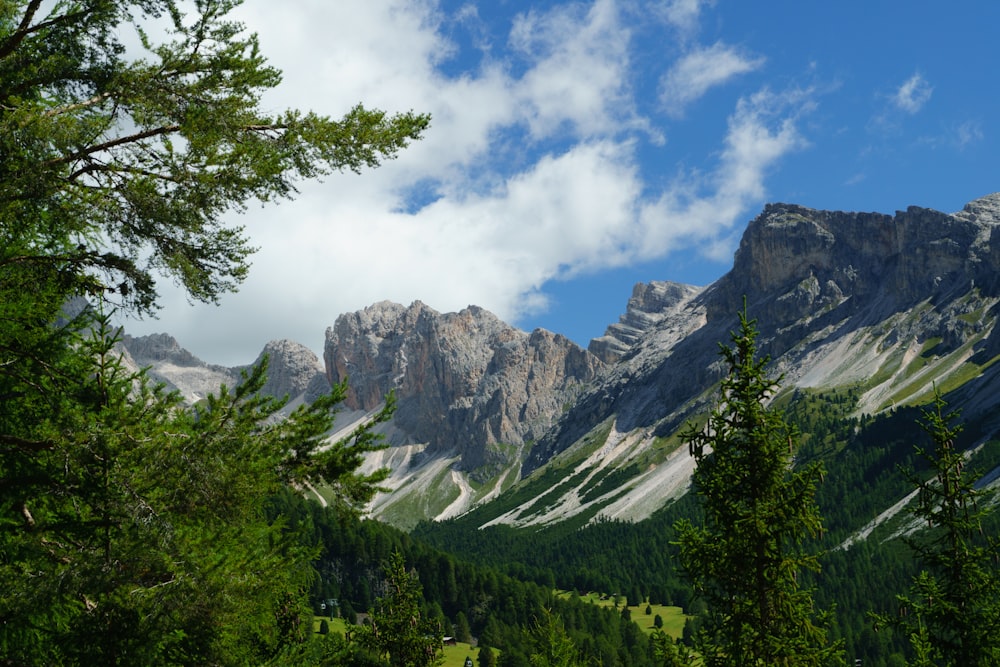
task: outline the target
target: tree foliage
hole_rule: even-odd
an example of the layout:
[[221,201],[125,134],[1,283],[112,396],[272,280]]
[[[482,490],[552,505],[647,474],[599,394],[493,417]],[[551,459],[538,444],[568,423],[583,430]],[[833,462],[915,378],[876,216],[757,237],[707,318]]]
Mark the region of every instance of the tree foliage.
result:
[[[182,284],[193,299],[212,301],[244,280],[253,249],[240,228],[224,223],[222,215],[254,198],[265,202],[294,195],[296,181],[347,169],[356,171],[392,157],[426,128],[429,117],[412,113],[394,115],[357,105],[340,120],[295,110],[269,114],[260,107],[261,95],[280,83],[280,72],[266,63],[255,37],[226,15],[239,3],[235,0],[199,0],[191,4],[167,0],[85,0],[81,2],[24,0],[3,3],[0,18],[0,216],[4,223],[4,263],[39,264],[82,291],[113,292],[122,303],[146,312],[155,307],[154,271],[164,272]],[[167,36],[162,42],[151,38],[153,24]],[[129,49],[125,42],[130,33],[142,47]]]
[[978,476],[967,468],[966,456],[955,444],[962,425],[954,425],[958,412],[946,412],[947,404],[935,390],[935,399],[930,408],[924,410],[920,425],[932,441],[932,449],[916,445],[917,454],[928,464],[931,474],[925,478],[911,471],[906,475],[917,490],[916,501],[911,510],[913,516],[925,530],[919,530],[907,539],[923,568],[913,579],[909,593],[898,597],[901,612],[895,616],[875,615],[878,622],[902,628],[910,639],[917,664],[983,667],[1000,663],[1000,643],[994,631],[1000,621],[1000,578],[996,565],[1000,550],[996,536],[983,534],[983,522],[989,511],[988,505],[979,503],[983,493],[974,486]]
[[546,608],[541,615],[535,620],[532,630],[532,640],[533,649],[530,656],[530,663],[532,667],[576,667],[581,664],[580,653],[572,639],[567,632],[562,620]]
[[422,591],[416,572],[407,572],[402,554],[395,550],[385,566],[387,593],[377,600],[370,616],[370,621],[353,633],[354,641],[386,660],[393,667],[429,667],[440,663],[443,658],[441,627],[434,621],[425,617],[420,610]]
[[344,440],[319,451],[333,420],[331,405],[341,399],[345,386],[282,419],[274,419],[285,401],[261,395],[267,363],[245,372],[240,384],[191,407],[122,364],[106,318],[97,318],[88,334],[55,371],[60,382],[46,396],[51,414],[43,415],[21,401],[0,415],[4,435],[2,499],[7,510],[0,520],[0,588],[0,653],[20,664],[220,664],[263,663],[292,651],[308,637],[304,619],[312,616],[305,599],[316,549],[301,542],[282,520],[265,515],[264,500],[287,484],[324,478],[346,482],[344,503],[364,502],[386,472],[358,476],[354,457],[375,447]]
[[344,386],[280,419],[284,401],[262,395],[266,363],[246,372],[239,383],[191,407],[122,363],[108,316],[77,307],[82,296],[99,306],[147,314],[156,309],[155,273],[179,281],[192,299],[212,302],[245,278],[252,249],[242,229],[225,218],[254,199],[265,202],[294,195],[297,180],[377,165],[420,136],[429,118],[411,112],[393,116],[358,105],[339,120],[294,110],[272,114],[261,109],[261,96],[281,80],[259,52],[256,38],[227,16],[238,3],[232,0],[58,0],[17,0],[0,6],[0,664],[258,664],[293,659],[307,636],[307,599],[316,549],[266,510],[268,497],[289,484],[326,480],[349,509],[369,499],[386,473],[358,474],[363,454],[381,446],[373,429],[393,412],[393,396],[376,418],[346,441],[327,443],[333,408],[344,396]]
[[828,641],[823,617],[814,610],[811,591],[799,585],[799,571],[819,569],[818,557],[806,547],[806,539],[821,532],[821,518],[813,495],[822,470],[818,464],[791,469],[795,434],[778,412],[766,406],[780,385],[766,376],[767,358],[757,359],[755,321],[740,313],[740,330],[732,334],[733,347],[719,345],[728,373],[721,383],[721,400],[704,427],[689,426],[683,435],[697,464],[692,483],[704,506],[705,520],[703,527],[683,519],[678,525],[681,562],[696,591],[709,603],[697,646],[707,665],[761,666],[826,664],[837,658],[840,651]]
[[651,641],[655,664],[659,667],[684,667],[696,664],[696,657],[686,644],[677,641],[658,627],[651,634]]

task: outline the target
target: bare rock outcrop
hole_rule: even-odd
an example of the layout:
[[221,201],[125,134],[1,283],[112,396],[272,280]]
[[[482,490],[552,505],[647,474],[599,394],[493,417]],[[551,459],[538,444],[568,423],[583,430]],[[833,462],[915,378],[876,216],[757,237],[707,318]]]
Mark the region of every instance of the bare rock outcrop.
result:
[[261,392],[276,397],[287,396],[292,399],[301,396],[309,403],[323,393],[329,392],[330,386],[327,381],[323,363],[313,351],[302,344],[287,339],[268,342],[254,363],[259,364],[266,355],[268,359],[268,378]]
[[[126,335],[122,336],[123,361],[131,368],[145,368],[152,379],[178,391],[189,402],[198,401],[210,393],[217,394],[222,384],[233,387],[241,381],[241,373],[247,366],[228,367],[206,363],[186,349],[172,336],[161,333],[137,337]],[[301,344],[286,340],[270,341],[261,352],[254,364],[260,363],[265,355],[269,357],[268,378],[261,393],[280,398],[286,396],[293,400],[300,398],[308,402],[329,390],[323,365],[315,353]]]
[[168,334],[161,333],[137,337],[123,335],[121,344],[138,368],[148,368],[148,374],[152,379],[178,391],[188,402],[194,402],[203,398],[210,393],[217,393],[222,383],[232,387],[238,382],[240,377],[238,369],[205,363],[187,350],[181,347],[178,341]]
[[590,340],[588,350],[607,364],[615,363],[628,353],[631,348],[667,317],[700,291],[699,287],[674,282],[655,281],[648,283],[639,283],[635,285],[625,314],[621,316],[619,322],[608,326],[604,336]]
[[[680,299],[634,341],[622,335],[626,351],[536,445],[526,460],[525,471],[533,470],[566,448],[599,423],[614,415],[619,430],[645,429],[667,434],[703,404],[707,391],[722,375],[716,351],[738,325],[736,314],[745,307],[761,328],[760,348],[792,384],[809,373],[809,382],[822,383],[822,368],[841,371],[848,362],[837,355],[860,354],[859,347],[872,346],[869,356],[874,359],[890,348],[916,350],[935,345],[928,355],[938,358],[966,348],[985,364],[1000,353],[1000,337],[989,335],[997,321],[996,305],[1000,299],[1000,192],[974,201],[954,215],[915,206],[891,215],[817,210],[790,204],[769,204],[746,228],[730,272],[700,292]],[[602,354],[607,358],[618,352],[609,345]],[[625,329],[613,324],[609,332]]]
[[356,312],[341,315],[327,331],[324,353],[327,378],[331,384],[349,378],[348,408],[369,411],[378,406],[390,390],[394,390],[399,403],[393,424],[413,442],[428,443],[428,453],[445,451],[461,453],[462,467],[471,470],[488,464],[500,445],[518,446],[542,435],[604,364],[563,336],[539,329],[529,334],[509,326],[481,307],[469,307],[457,313],[441,314],[419,301],[407,307],[385,301]]

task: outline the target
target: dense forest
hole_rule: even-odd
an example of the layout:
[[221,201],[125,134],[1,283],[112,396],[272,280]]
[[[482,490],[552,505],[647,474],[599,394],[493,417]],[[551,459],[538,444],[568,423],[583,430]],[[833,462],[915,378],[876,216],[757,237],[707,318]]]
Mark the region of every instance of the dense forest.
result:
[[[878,626],[869,613],[899,609],[896,597],[905,591],[919,567],[908,547],[900,539],[888,539],[906,518],[902,516],[878,529],[867,539],[844,543],[863,526],[912,490],[904,471],[910,469],[927,476],[927,463],[919,459],[915,447],[928,439],[918,422],[921,410],[911,406],[874,417],[850,418],[856,397],[847,392],[820,393],[796,391],[780,398],[786,419],[803,434],[796,461],[822,460],[827,472],[815,491],[825,529],[816,542],[822,552],[820,572],[808,575],[814,586],[817,606],[834,609],[833,635],[844,640],[846,656],[869,665],[901,665],[908,652],[906,637]],[[472,562],[491,566],[516,577],[566,589],[620,592],[632,603],[644,600],[680,606],[691,612],[698,604],[678,565],[677,519],[702,515],[697,497],[689,493],[641,523],[600,522],[584,526],[568,523],[538,530],[523,530],[500,525],[477,529],[493,512],[489,507],[446,522],[421,523],[411,535]],[[989,440],[977,449],[969,465],[970,473],[991,471],[1000,466],[1000,442]],[[967,447],[983,439],[976,424],[968,424],[958,439],[959,447]],[[992,514],[984,518],[983,531],[994,536],[1000,531],[1000,520]]]

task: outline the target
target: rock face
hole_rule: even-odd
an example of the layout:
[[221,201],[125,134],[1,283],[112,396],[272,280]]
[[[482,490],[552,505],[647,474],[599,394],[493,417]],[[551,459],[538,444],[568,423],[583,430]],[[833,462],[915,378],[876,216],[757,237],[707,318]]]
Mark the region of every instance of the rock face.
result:
[[[893,215],[821,211],[788,204],[770,204],[747,226],[730,272],[702,291],[675,292],[653,316],[636,302],[656,286],[635,289],[627,315],[591,346],[604,358],[619,358],[532,449],[523,469],[528,473],[562,451],[611,416],[622,433],[642,429],[661,434],[669,433],[710,398],[705,394],[722,375],[717,352],[719,342],[727,342],[745,302],[749,316],[758,319],[760,352],[771,357],[789,385],[817,386],[844,383],[869,384],[876,371],[892,368],[893,354],[933,366],[936,360],[949,360],[945,374],[970,361],[986,365],[1000,353],[1000,335],[992,335],[1000,302],[1000,192],[974,201],[954,215],[914,206]],[[906,395],[898,388],[915,369],[898,369],[864,394],[865,407],[877,410],[895,395]],[[968,384],[971,405],[983,411],[991,408],[975,388],[990,386],[992,372]],[[934,378],[915,375],[911,391],[925,391]],[[625,326],[629,321],[650,322],[650,326]]]
[[137,367],[147,367],[150,377],[172,389],[176,389],[187,401],[194,402],[203,398],[209,393],[217,393],[220,385],[234,386],[239,380],[239,370],[205,363],[180,346],[179,342],[170,335],[161,333],[138,337],[123,335],[121,344]]
[[641,338],[680,306],[690,300],[702,288],[673,282],[654,281],[650,283],[639,283],[634,286],[632,295],[628,302],[626,312],[617,323],[609,325],[604,336],[590,340],[588,350],[607,364],[611,364],[621,359]]
[[[567,471],[565,489],[530,498],[495,521],[533,525],[600,510],[606,518],[642,519],[684,490],[693,464],[682,449],[660,459],[664,440],[716,399],[715,386],[723,373],[717,345],[728,342],[743,308],[757,321],[759,352],[770,357],[784,389],[851,389],[857,413],[873,414],[907,402],[926,402],[933,382],[949,388],[948,401],[962,406],[963,418],[978,418],[984,429],[1000,429],[1000,193],[974,201],[953,215],[914,206],[893,215],[821,211],[790,204],[769,204],[747,227],[729,273],[705,288],[662,282],[636,285],[622,318],[584,351],[562,336],[542,330],[522,333],[477,306],[444,315],[417,301],[408,306],[385,302],[342,316],[327,330],[323,365],[309,350],[285,340],[268,344],[272,373],[266,391],[308,400],[348,377],[347,413],[357,424],[394,390],[399,406],[387,434],[392,445],[373,465],[392,464],[392,499],[372,509],[377,516],[408,527],[425,518],[447,518],[502,496],[512,480],[548,463]],[[208,365],[188,354],[169,335],[124,340],[135,361],[191,397],[238,380],[238,370]],[[596,496],[606,477],[615,481],[604,502]]]
[[309,403],[323,393],[329,392],[330,386],[327,381],[324,367],[318,356],[310,349],[303,345],[289,340],[278,340],[267,343],[253,365],[260,363],[264,357],[268,357],[268,378],[261,392],[276,397],[288,396],[293,399],[301,395]]
[[540,329],[528,334],[511,327],[479,307],[470,307],[457,313],[441,314],[418,301],[407,307],[387,301],[338,317],[334,326],[327,329],[324,354],[327,377],[331,384],[349,378],[348,409],[369,411],[378,406],[390,390],[394,390],[399,403],[393,424],[414,443],[428,443],[427,453],[460,453],[462,469],[471,470],[492,464],[500,444],[518,446],[543,434],[556,418],[596,376],[603,363],[562,336]]
[[738,307],[744,292],[751,303],[768,308],[760,317],[786,324],[813,317],[818,311],[837,306],[848,298],[867,306],[877,306],[881,312],[902,308],[946,290],[968,289],[971,281],[994,290],[997,278],[992,239],[997,227],[998,194],[970,203],[963,212],[953,215],[914,206],[893,216],[879,214],[818,211],[799,206],[783,204],[768,205],[760,216],[750,223],[736,254],[733,270],[718,282],[712,315]]
[[[231,368],[206,363],[181,346],[171,335],[161,333],[138,337],[126,335],[122,337],[121,346],[125,354],[125,363],[134,368],[147,368],[150,377],[172,389],[176,389],[190,403],[204,398],[208,393],[217,393],[222,383],[232,387],[238,384],[245,366]],[[259,363],[266,354],[269,358],[268,379],[261,391],[266,395],[311,401],[329,389],[323,366],[316,354],[301,344],[286,340],[268,342],[254,363]]]

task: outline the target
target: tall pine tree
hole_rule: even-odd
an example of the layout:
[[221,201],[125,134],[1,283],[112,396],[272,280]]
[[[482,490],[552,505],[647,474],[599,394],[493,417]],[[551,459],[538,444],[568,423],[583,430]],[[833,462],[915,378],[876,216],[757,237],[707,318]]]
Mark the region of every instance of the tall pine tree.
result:
[[918,491],[911,512],[922,528],[906,539],[924,568],[915,578],[908,594],[899,596],[900,613],[892,615],[874,615],[878,621],[905,630],[915,653],[914,664],[953,667],[983,667],[1000,664],[1000,640],[996,633],[1000,618],[1000,576],[996,564],[1000,558],[1000,544],[995,536],[984,535],[983,521],[991,505],[981,501],[984,492],[976,488],[977,473],[967,470],[965,453],[957,447],[956,440],[962,429],[961,425],[954,425],[958,412],[946,412],[947,404],[935,389],[934,403],[924,411],[920,424],[931,440],[931,448],[916,446],[916,451],[928,464],[931,473],[926,479],[911,471],[907,475]]
[[766,377],[767,358],[756,359],[757,323],[740,312],[740,330],[732,334],[733,347],[719,346],[729,374],[721,382],[721,398],[704,427],[688,426],[684,436],[697,465],[692,484],[704,503],[705,522],[699,527],[686,520],[678,523],[681,562],[697,593],[707,601],[708,610],[695,644],[707,666],[761,667],[825,665],[840,659],[840,649],[828,640],[823,616],[814,608],[811,591],[799,585],[799,572],[819,569],[818,557],[808,548],[808,539],[821,532],[821,519],[813,492],[822,472],[818,464],[793,469],[794,432],[779,412],[767,406],[780,384]]
[[382,658],[392,667],[431,667],[443,661],[443,637],[440,625],[421,612],[422,588],[415,571],[407,572],[402,553],[394,550],[384,568],[387,590],[386,594],[378,599],[367,623],[353,633],[353,640]]

